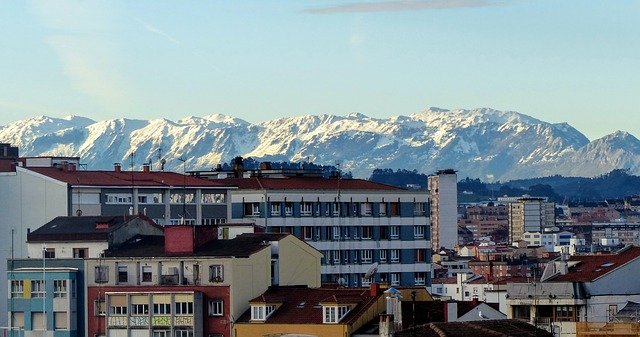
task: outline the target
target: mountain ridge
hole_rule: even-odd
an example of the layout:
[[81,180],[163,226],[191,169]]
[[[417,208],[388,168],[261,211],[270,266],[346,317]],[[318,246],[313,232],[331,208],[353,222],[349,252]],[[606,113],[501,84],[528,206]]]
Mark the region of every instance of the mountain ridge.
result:
[[85,117],[71,115],[61,118],[41,116],[24,119],[0,127],[0,141],[18,146],[22,156],[78,156],[91,169],[109,169],[114,162],[128,162],[133,151],[136,167],[145,162],[158,162],[158,148],[167,163],[166,169],[181,171],[183,167],[178,158],[187,157],[186,167],[190,170],[207,170],[238,155],[264,160],[291,161],[312,161],[317,164],[332,165],[340,163],[342,169],[352,171],[356,177],[368,177],[375,168],[407,169],[427,173],[450,167],[460,171],[458,175],[491,180],[503,180],[547,176],[556,174],[589,177],[600,175],[619,168],[629,169],[631,173],[640,174],[640,141],[628,132],[619,131],[592,141],[568,123],[549,123],[515,111],[501,111],[489,108],[447,110],[433,107],[408,115],[399,115],[386,118],[373,118],[360,113],[352,113],[344,116],[327,114],[278,118],[254,124],[232,116],[213,114],[201,117],[188,116],[175,121],[164,118],[147,120],[123,118],[97,121]]

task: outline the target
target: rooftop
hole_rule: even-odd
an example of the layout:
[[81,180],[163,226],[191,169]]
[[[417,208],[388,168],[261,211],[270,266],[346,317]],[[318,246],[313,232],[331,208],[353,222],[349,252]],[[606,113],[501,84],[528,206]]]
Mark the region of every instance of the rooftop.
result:
[[147,222],[151,225],[156,226],[152,221],[143,216],[60,216],[55,218],[39,228],[29,233],[27,237],[27,242],[44,242],[67,241],[107,241],[109,233],[122,225],[135,219],[140,219]]
[[596,255],[573,256],[568,260],[569,268],[568,273],[564,275],[558,275],[546,280],[552,282],[585,282],[592,281],[640,257],[640,247],[629,247],[617,253]]
[[[220,240],[216,239],[197,247],[192,255],[197,256],[220,257],[233,257],[242,258],[247,257],[269,246],[269,241],[278,241],[290,234],[282,233],[246,233],[229,240]],[[105,251],[105,257],[170,257],[175,255],[165,252],[165,238],[160,236],[146,236],[138,235],[122,245],[115,247]]]
[[506,320],[489,320],[465,322],[431,323],[419,326],[414,329],[407,329],[395,333],[395,337],[469,337],[467,336],[480,337],[516,336],[523,337],[553,337],[551,333],[533,326],[526,322],[522,321],[505,319]]
[[159,171],[105,171],[71,170],[55,167],[28,167],[26,169],[66,183],[72,186],[153,186],[167,187],[169,186],[180,187],[199,187],[224,188],[230,185],[225,180],[215,181],[197,178],[175,172]]
[[404,191],[403,189],[393,186],[369,181],[360,179],[331,179],[311,177],[292,177],[274,178],[255,177],[251,178],[236,178],[220,179],[230,186],[236,186],[240,189],[256,189],[279,190],[374,190],[397,191]]
[[[318,288],[309,288],[305,286],[272,286],[262,295],[250,301],[252,303],[281,303],[282,305],[266,319],[265,324],[323,324],[322,308],[321,303],[325,304],[330,303],[345,303],[356,304],[343,319],[338,323],[345,324],[351,324],[356,320],[382,296],[382,294],[372,297],[368,288],[341,288],[329,286]],[[239,323],[250,322],[251,314],[249,309],[238,320]]]

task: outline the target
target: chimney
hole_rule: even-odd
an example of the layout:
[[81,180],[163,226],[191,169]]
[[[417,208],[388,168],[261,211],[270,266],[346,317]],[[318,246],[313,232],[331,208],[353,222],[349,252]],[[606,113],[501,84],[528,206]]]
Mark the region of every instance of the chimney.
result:
[[444,312],[445,316],[443,321],[448,322],[456,321],[458,317],[457,301],[449,301],[449,302],[445,302],[445,308]]
[[372,282],[370,285],[370,295],[371,297],[375,297],[379,295],[380,293],[380,285],[376,282]]
[[75,163],[67,163],[65,167],[67,172],[72,172],[76,171],[76,167]]
[[143,164],[142,168],[143,172],[147,173],[150,172],[150,164],[146,163],[144,164]]
[[114,163],[114,172],[121,172],[121,163]]
[[393,337],[394,335],[394,325],[393,323],[394,319],[393,315],[389,314],[381,314],[380,316],[379,327],[379,336],[382,337]]

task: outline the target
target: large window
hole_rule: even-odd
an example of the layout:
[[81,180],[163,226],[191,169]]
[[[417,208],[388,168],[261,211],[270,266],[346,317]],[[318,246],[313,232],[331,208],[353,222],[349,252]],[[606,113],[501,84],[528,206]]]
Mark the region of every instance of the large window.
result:
[[106,304],[105,300],[98,300],[94,301],[94,315],[97,316],[105,316],[106,314]]
[[245,203],[244,206],[244,215],[247,216],[259,216],[260,214],[260,207],[259,203],[255,202],[257,203]]
[[139,194],[138,197],[138,203],[143,204],[159,204],[163,203],[163,194],[161,193],[153,193],[151,194]]
[[24,293],[24,281],[22,280],[12,280],[11,283],[11,298],[22,298]]
[[149,305],[147,304],[132,304],[131,307],[131,314],[134,315],[148,315],[149,311]]
[[193,330],[190,330],[187,329],[183,330],[175,330],[174,335],[174,337],[194,337],[194,333]]
[[292,216],[293,214],[293,203],[289,202],[286,202],[285,205],[285,216]]
[[390,233],[389,232],[390,239],[399,239],[400,235],[400,226],[395,225],[389,227]]
[[555,309],[555,320],[558,321],[575,321],[575,316],[574,307],[572,306],[556,306]]
[[371,216],[372,214],[372,206],[373,204],[369,202],[366,202],[361,204],[361,216]]
[[399,286],[400,284],[400,273],[390,273],[390,285],[393,286]]
[[153,306],[153,314],[156,315],[169,315],[171,312],[171,307],[170,303],[154,303]]
[[373,235],[373,226],[363,226],[362,229],[362,233],[361,238],[364,239],[371,239]]
[[110,315],[126,315],[127,313],[127,307],[123,305],[111,305],[110,308]]
[[95,267],[95,283],[104,283],[108,282],[108,266],[101,265]]
[[382,249],[380,250],[379,251],[379,259],[381,263],[386,263],[388,260],[387,254],[387,250]]
[[208,315],[211,316],[222,316],[223,314],[223,300],[221,299],[213,299],[208,302]]
[[423,216],[425,215],[426,203],[422,202],[418,202],[414,203],[414,215],[417,216]]
[[209,268],[209,281],[212,282],[224,282],[223,265],[210,265]]
[[46,296],[45,281],[43,280],[31,280],[31,296],[34,298],[44,297]]
[[392,216],[399,216],[400,214],[400,203],[398,202],[391,202],[390,205],[389,214]]
[[275,305],[251,305],[251,320],[263,321],[271,315],[275,309]]
[[274,216],[281,216],[281,204],[279,203],[272,203],[271,206],[271,215]]
[[313,227],[311,226],[304,226],[303,229],[303,236],[304,240],[312,240],[313,238]]
[[177,192],[173,192],[170,196],[170,203],[175,204],[181,204],[185,203],[187,204],[191,204],[195,203],[195,197],[194,193]]
[[323,306],[323,323],[338,323],[350,310],[348,306]]
[[44,258],[47,258],[51,259],[55,258],[55,248],[46,248],[44,251]]
[[193,302],[176,302],[175,305],[175,314],[178,315],[188,315],[193,314]]
[[339,240],[341,236],[341,231],[339,226],[332,226],[332,236],[333,240]]
[[419,239],[424,238],[425,234],[425,227],[427,226],[419,225],[415,225],[413,229],[414,229],[414,238]]
[[426,250],[424,249],[415,249],[415,262],[426,262]]
[[54,280],[54,298],[62,298],[67,297],[67,280]]
[[425,285],[425,272],[415,272],[414,275],[414,281],[415,285]]

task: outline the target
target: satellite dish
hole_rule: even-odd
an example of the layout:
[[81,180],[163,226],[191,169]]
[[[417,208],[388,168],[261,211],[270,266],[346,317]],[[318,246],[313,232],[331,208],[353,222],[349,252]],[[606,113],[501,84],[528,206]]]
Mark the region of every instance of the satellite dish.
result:
[[377,272],[378,268],[378,262],[375,262],[369,267],[365,273],[364,278],[368,279],[370,278]]
[[343,277],[339,278],[338,281],[337,279],[338,285],[343,286],[347,287],[346,286],[347,284],[345,278],[341,278]]

